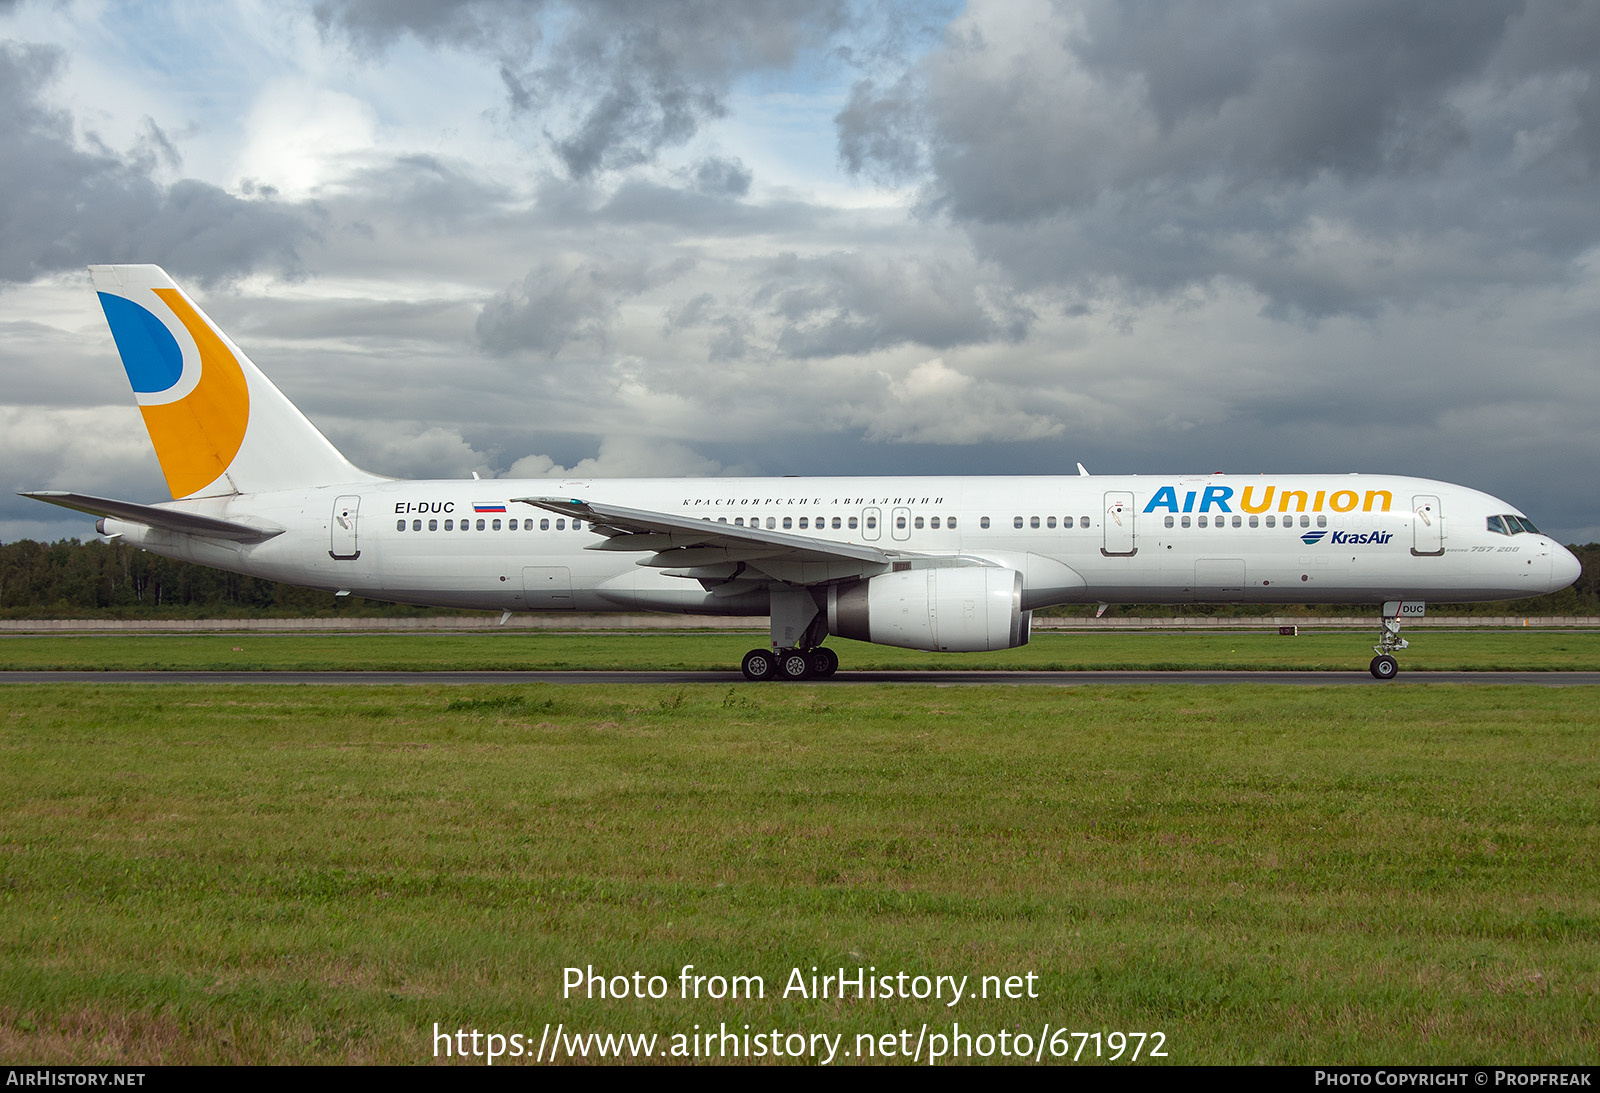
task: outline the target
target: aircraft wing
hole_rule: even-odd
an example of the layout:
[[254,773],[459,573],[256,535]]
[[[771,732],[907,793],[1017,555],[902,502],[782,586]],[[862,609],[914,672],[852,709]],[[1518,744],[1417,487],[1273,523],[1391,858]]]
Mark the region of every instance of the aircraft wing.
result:
[[260,527],[210,517],[181,510],[140,504],[61,491],[28,491],[19,495],[82,512],[180,533],[243,542],[260,542],[283,533],[284,528],[264,526]]
[[582,519],[607,538],[590,546],[590,550],[649,552],[638,564],[667,571],[672,575],[705,579],[730,576],[734,568],[760,570],[778,579],[798,583],[813,583],[888,572],[894,559],[914,556],[910,552],[888,551],[867,544],[849,543],[686,516],[567,498],[527,497],[513,499],[560,515]]

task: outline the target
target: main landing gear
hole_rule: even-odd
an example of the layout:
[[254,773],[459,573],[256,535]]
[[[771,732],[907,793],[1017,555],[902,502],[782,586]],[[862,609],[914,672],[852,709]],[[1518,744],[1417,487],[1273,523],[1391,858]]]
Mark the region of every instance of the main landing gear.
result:
[[838,654],[820,644],[827,637],[826,615],[817,599],[808,588],[777,585],[769,591],[771,610],[771,649],[753,649],[744,656],[740,667],[746,679],[752,681],[781,679],[793,681],[832,677],[839,667]]
[[766,649],[754,649],[746,654],[740,667],[747,680],[754,681],[781,679],[792,681],[830,677],[836,673],[839,663],[837,654],[829,648],[819,646],[808,649],[796,648],[773,651]]
[[1399,636],[1401,622],[1398,603],[1393,616],[1386,609],[1382,621],[1382,627],[1379,643],[1373,647],[1376,655],[1369,664],[1369,670],[1373,677],[1379,680],[1386,681],[1394,679],[1398,673],[1398,663],[1392,653],[1407,648],[1410,643]]

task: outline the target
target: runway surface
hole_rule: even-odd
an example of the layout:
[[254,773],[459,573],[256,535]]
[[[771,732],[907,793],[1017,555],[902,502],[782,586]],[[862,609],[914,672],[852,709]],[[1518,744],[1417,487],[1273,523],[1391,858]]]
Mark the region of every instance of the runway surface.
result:
[[[943,686],[970,685],[1030,685],[1063,686],[1096,685],[1223,684],[1399,686],[1421,684],[1515,684],[1559,687],[1600,685],[1600,672],[1404,672],[1394,681],[1380,682],[1365,672],[1224,671],[840,671],[833,679],[808,681],[808,685],[825,686],[912,684]],[[1,683],[378,685],[449,685],[472,686],[541,683],[616,685],[623,684],[746,684],[739,672],[651,671],[419,671],[9,671],[0,673]],[[784,686],[779,681],[749,686]]]

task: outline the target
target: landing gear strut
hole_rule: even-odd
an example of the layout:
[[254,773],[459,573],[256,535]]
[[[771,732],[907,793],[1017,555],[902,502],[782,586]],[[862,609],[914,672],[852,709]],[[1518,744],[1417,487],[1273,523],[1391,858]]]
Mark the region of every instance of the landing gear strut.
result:
[[1386,603],[1379,643],[1373,647],[1376,655],[1369,664],[1369,670],[1374,678],[1385,681],[1394,679],[1398,673],[1398,663],[1392,653],[1407,648],[1410,643],[1399,636],[1401,623],[1399,605],[1395,604],[1395,611],[1391,616]]

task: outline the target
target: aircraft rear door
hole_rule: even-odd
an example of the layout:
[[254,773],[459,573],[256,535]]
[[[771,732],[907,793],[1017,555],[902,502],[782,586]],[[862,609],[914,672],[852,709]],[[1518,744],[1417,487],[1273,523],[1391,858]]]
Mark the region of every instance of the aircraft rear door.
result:
[[1444,521],[1439,498],[1431,495],[1418,495],[1413,497],[1413,539],[1412,555],[1421,556],[1443,556]]
[[330,523],[330,556],[338,560],[353,560],[360,556],[358,540],[359,496],[347,495],[338,497],[335,502]]
[[1104,493],[1103,536],[1102,554],[1109,556],[1130,556],[1137,553],[1135,526],[1135,510],[1132,492],[1119,491]]

